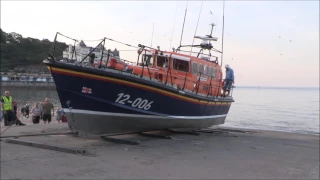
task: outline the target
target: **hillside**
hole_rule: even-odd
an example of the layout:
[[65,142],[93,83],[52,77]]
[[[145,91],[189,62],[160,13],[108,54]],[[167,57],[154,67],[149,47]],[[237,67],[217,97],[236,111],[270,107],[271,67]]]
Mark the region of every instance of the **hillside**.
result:
[[[19,34],[14,32],[10,33],[6,33],[0,29],[1,37],[0,41],[1,48],[0,71],[4,71],[13,70],[13,69],[17,72],[27,72],[46,71],[46,67],[42,66],[42,62],[47,56],[52,44],[48,39],[41,40],[29,37],[24,38]],[[62,55],[62,49],[64,49],[68,46],[64,43],[57,42],[57,46],[60,48],[56,50],[56,55]],[[33,67],[38,67],[36,69]]]

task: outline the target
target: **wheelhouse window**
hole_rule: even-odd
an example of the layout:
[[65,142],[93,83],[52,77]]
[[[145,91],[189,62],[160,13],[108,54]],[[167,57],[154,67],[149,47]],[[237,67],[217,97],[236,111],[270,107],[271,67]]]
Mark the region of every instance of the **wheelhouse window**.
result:
[[199,74],[203,74],[204,70],[204,68],[203,64],[199,64],[198,68],[200,68],[198,70]]
[[208,76],[208,66],[205,65],[204,68],[204,75],[207,76]]
[[211,77],[212,77],[213,68],[211,67],[209,67],[209,69],[208,76]]
[[144,62],[146,59],[147,64],[151,66],[153,65],[153,56],[151,55],[147,55],[143,54],[142,57],[141,62]]
[[177,59],[173,59],[173,69],[184,72],[189,72],[189,61],[181,60]]
[[192,72],[193,74],[197,74],[198,70],[196,61],[195,63],[194,61],[192,64]]
[[214,67],[212,72],[212,76],[215,80],[216,78],[217,71],[216,67]]
[[163,67],[168,68],[169,64],[169,58],[164,56],[157,56],[157,66],[159,67]]

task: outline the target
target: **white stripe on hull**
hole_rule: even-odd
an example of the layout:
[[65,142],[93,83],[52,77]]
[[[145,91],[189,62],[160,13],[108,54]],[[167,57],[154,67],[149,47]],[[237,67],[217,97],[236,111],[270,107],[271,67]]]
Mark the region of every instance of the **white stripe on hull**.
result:
[[228,115],[226,114],[209,116],[165,116],[147,115],[134,114],[118,113],[104,112],[98,111],[94,111],[75,109],[71,109],[71,112],[70,109],[64,108],[64,112],[79,114],[86,114],[99,115],[112,116],[131,117],[151,118],[166,119],[170,118],[177,119],[209,119],[222,117],[226,117]]

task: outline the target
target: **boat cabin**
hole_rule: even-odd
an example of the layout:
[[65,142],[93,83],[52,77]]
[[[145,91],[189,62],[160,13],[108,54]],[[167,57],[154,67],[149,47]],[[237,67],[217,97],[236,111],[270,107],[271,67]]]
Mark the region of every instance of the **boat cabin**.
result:
[[197,93],[197,94],[218,96],[222,87],[221,82],[221,69],[219,65],[214,61],[210,61],[209,58],[204,56],[200,58],[179,53],[175,52],[171,52],[154,50],[145,50],[141,51],[137,51],[140,57],[136,65],[130,65],[127,67],[133,69],[135,74],[143,74],[144,77],[155,79],[163,83],[170,85],[170,84],[180,90],[185,90]]

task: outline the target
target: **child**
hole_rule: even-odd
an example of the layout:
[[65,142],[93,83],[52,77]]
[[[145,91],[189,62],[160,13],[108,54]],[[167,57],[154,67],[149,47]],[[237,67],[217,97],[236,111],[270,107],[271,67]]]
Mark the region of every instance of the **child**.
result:
[[63,110],[60,110],[60,108],[57,108],[56,115],[56,121],[57,119],[58,123],[61,123],[62,119],[62,115],[64,115],[64,114]]
[[62,114],[62,123],[66,123],[67,121],[67,120],[64,110],[63,109],[61,110]]

